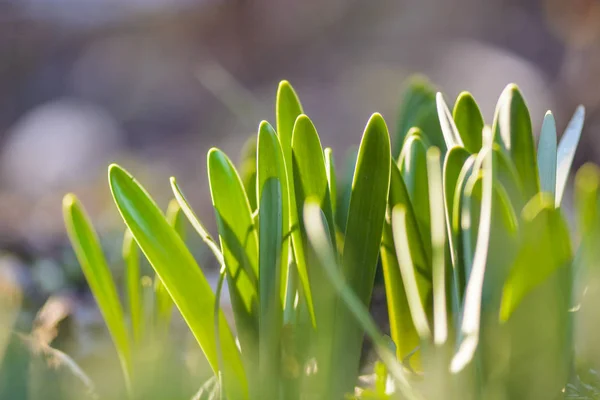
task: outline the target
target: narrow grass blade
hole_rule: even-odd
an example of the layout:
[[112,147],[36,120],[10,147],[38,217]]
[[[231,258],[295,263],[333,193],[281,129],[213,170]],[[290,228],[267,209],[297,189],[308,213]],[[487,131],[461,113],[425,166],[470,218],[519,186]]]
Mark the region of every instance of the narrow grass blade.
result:
[[299,218],[296,204],[295,185],[291,183],[294,182],[292,152],[292,138],[295,125],[297,119],[303,112],[302,107],[297,95],[291,85],[286,81],[282,81],[279,86],[277,94],[276,105],[276,110],[277,132],[279,136],[285,162],[288,183],[289,211],[289,229],[291,233],[292,242],[294,249],[295,264],[297,268],[298,276],[303,289],[301,292],[303,299],[306,303],[313,325],[316,326],[316,321],[312,296],[312,292],[309,284],[305,254],[302,247],[302,237],[299,230]]
[[262,121],[259,127],[258,141],[257,145],[258,151],[258,167],[257,186],[256,190],[260,200],[260,192],[267,181],[272,178],[276,179],[280,182],[280,186],[282,199],[282,211],[283,235],[280,255],[281,293],[282,304],[285,304],[289,270],[289,260],[291,239],[291,235],[289,231],[289,216],[288,183],[284,158],[283,153],[279,139],[272,127],[266,121]]
[[[113,197],[124,221],[131,231],[136,241],[167,289],[191,331],[201,347],[215,374],[219,371],[217,352],[217,341],[212,322],[215,297],[208,282],[196,263],[193,257],[177,233],[168,223],[160,210],[144,189],[135,181],[131,175],[115,164],[109,166],[109,180]],[[219,337],[224,358],[223,373],[226,392],[233,398],[247,398],[247,382],[240,355],[233,336],[227,324],[224,314],[220,313],[221,328]]]
[[259,376],[260,398],[277,398],[279,394],[279,383],[281,379],[279,375],[281,354],[280,353],[283,312],[280,294],[281,282],[281,260],[280,256],[283,239],[283,214],[281,186],[277,177],[271,177],[266,180],[259,189],[259,279],[260,308],[259,315]]
[[413,322],[416,329],[422,342],[428,342],[431,337],[431,331],[426,313],[425,306],[422,301],[415,273],[416,269],[409,252],[404,250],[408,248],[410,240],[407,230],[407,214],[404,205],[396,205],[392,211],[392,226],[397,255],[401,274]]
[[526,198],[529,199],[539,192],[539,178],[536,160],[536,151],[534,145],[531,120],[527,106],[517,86],[513,84],[509,84],[505,89],[501,95],[497,107],[492,130],[494,137],[494,141],[500,144],[510,155],[515,165],[525,192]]
[[132,355],[130,341],[125,323],[123,310],[118,296],[116,287],[111,273],[101,249],[98,237],[92,226],[84,209],[74,194],[67,194],[63,200],[63,214],[68,235],[75,252],[91,290],[95,298],[116,348],[123,370],[128,390],[131,390],[132,364]]
[[[419,337],[415,328],[409,306],[404,282],[401,273],[399,262],[400,256],[394,245],[393,228],[390,221],[386,221],[384,228],[383,237],[380,251],[386,290],[391,337],[395,344],[398,358],[404,359],[419,346]],[[413,238],[408,242],[408,247],[401,250],[407,253],[411,260],[417,273],[417,284],[421,302],[426,303],[431,296],[432,286],[432,279],[429,270],[430,261],[427,259],[410,200],[409,195],[397,165],[392,164],[391,169],[390,187],[388,203],[388,214],[391,218],[393,208],[398,205],[402,205],[406,212],[406,226],[408,237]],[[420,363],[416,354],[411,360],[411,366],[420,370]]]
[[429,146],[423,137],[423,133],[417,129],[412,129],[405,141],[405,144],[398,160],[398,164],[408,191],[413,206],[413,210],[418,223],[421,239],[425,247],[425,251],[429,259],[431,259],[431,244],[430,240],[431,234],[430,210],[428,185],[422,184],[428,181],[426,159],[426,153]]
[[[158,276],[156,276],[155,279],[154,287],[156,310],[156,320],[161,326],[163,333],[167,333],[170,322],[172,313],[173,302],[166,288]],[[173,198],[169,203],[166,214],[166,220],[175,230],[185,244],[186,239],[186,233],[185,216],[177,200]]]
[[454,208],[455,194],[457,189],[457,185],[461,171],[467,160],[470,156],[468,151],[464,148],[460,147],[452,147],[447,153],[444,161],[443,170],[443,189],[445,209],[446,219],[448,222],[447,226],[448,230],[448,239],[450,246],[450,252],[452,264],[455,269],[458,267],[457,243],[455,243],[456,239],[453,234],[452,226],[452,222],[454,218]]
[[[292,144],[293,156],[293,168],[297,210],[299,216],[301,216],[303,205],[308,197],[315,197],[319,199],[320,203],[320,207],[324,210],[327,220],[328,226],[334,226],[333,214],[327,176],[326,164],[323,151],[318,134],[311,120],[306,115],[301,115],[297,120],[294,128],[294,132]],[[333,231],[331,239],[335,247],[335,235]],[[299,221],[302,231],[304,232],[303,222],[301,218]]]
[[557,153],[556,191],[556,206],[560,207],[564,193],[577,146],[579,142],[585,118],[585,108],[580,105],[576,110],[563,135],[558,146]]
[[[380,114],[374,114],[367,123],[360,147],[353,182],[342,259],[343,272],[348,284],[366,306],[370,304],[381,241],[389,188],[391,159],[389,134],[385,122]],[[347,384],[356,378],[360,354],[359,350],[363,339],[362,331],[349,314],[348,310],[338,309],[335,321],[334,363],[339,362],[339,381],[332,383],[333,392],[338,394],[348,389]]]
[[287,180],[282,150],[277,135],[268,123],[264,122],[260,124],[258,140],[258,163],[257,196],[259,200],[259,352],[259,382],[260,398],[277,398],[279,394],[281,349],[281,332],[283,321],[283,303],[285,299],[285,285],[282,285],[282,270],[287,267],[289,243],[289,235],[284,235],[284,227],[287,231],[289,214],[287,207],[288,199]]
[[480,152],[482,145],[482,133],[484,126],[484,120],[480,110],[473,96],[468,92],[461,92],[457,98],[452,115],[461,138],[467,151],[474,154]]
[[486,147],[483,159],[482,171],[483,175],[481,209],[477,234],[477,240],[469,279],[466,288],[461,327],[461,339],[459,348],[451,362],[451,372],[458,373],[469,364],[473,357],[479,340],[479,336],[482,294],[489,247],[492,213],[493,184],[494,180],[492,155],[490,149]]
[[236,279],[235,285],[238,289],[248,312],[252,311],[252,303],[256,301],[258,268],[258,238],[248,201],[240,179],[233,165],[229,159],[222,151],[213,148],[209,151],[207,159],[210,188],[224,260],[228,270],[228,275]]
[[509,155],[503,150],[499,144],[495,143],[492,146],[493,157],[495,166],[495,177],[501,184],[506,191],[507,194],[514,209],[520,212],[527,201],[527,198],[516,167]]
[[143,304],[140,291],[141,287],[140,276],[140,270],[139,249],[130,231],[127,229],[124,234],[122,254],[125,262],[126,274],[125,272],[127,303],[132,332],[133,341],[136,346],[139,346],[143,336],[144,321],[143,320]]
[[331,148],[326,148],[324,151],[325,159],[325,163],[327,174],[327,180],[328,182],[331,201],[332,210],[335,216],[337,208],[337,183],[335,165],[334,159],[333,152]]
[[170,182],[173,193],[182,210],[188,219],[192,226],[212,252],[221,267],[224,265],[223,255],[219,247],[207,230],[198,218],[189,204],[177,183],[175,178],[171,176]]
[[446,279],[445,265],[446,223],[445,219],[442,177],[440,162],[440,152],[438,148],[432,146],[427,153],[427,167],[428,169],[431,217],[432,265],[433,284],[434,320],[434,343],[438,346],[445,344],[448,336],[448,322],[446,304]]
[[462,139],[452,116],[444,99],[442,94],[439,91],[436,95],[436,106],[439,120],[446,145],[447,148],[451,148],[457,146],[464,147]]
[[329,240],[330,236],[329,229],[326,224],[326,219],[320,210],[318,200],[309,201],[305,204],[304,215],[304,222],[307,229],[308,238],[318,257],[321,265],[325,270],[336,291],[346,305],[347,310],[373,342],[375,349],[391,375],[396,381],[400,394],[408,400],[422,399],[410,385],[403,369],[397,361],[393,352],[389,348],[388,342],[384,338],[364,303],[349,286],[346,279],[341,272],[341,268],[337,268],[337,258]]
[[[327,392],[329,381],[334,378],[330,377],[331,368],[338,368],[331,354],[333,347],[332,343],[335,339],[334,330],[337,297],[323,270],[313,261],[314,257],[307,246],[306,228],[302,217],[303,206],[308,198],[318,199],[320,208],[324,211],[328,226],[335,226],[324,154],[318,134],[311,120],[306,115],[302,115],[296,120],[292,142],[293,160],[293,170],[297,210],[302,238],[302,247],[297,246],[298,242],[294,242],[294,249],[297,255],[302,252],[307,261],[307,271],[315,311],[317,334],[314,334],[315,339],[309,343],[306,339],[311,333],[300,327],[298,333],[309,348],[307,352],[314,353],[321,372],[310,384],[307,380],[307,385],[312,386],[316,392]],[[336,248],[335,230],[332,230],[330,240]]]
[[238,336],[242,349],[242,354],[248,367],[257,361],[256,346],[258,331],[258,236],[248,201],[241,181],[230,159],[220,150],[214,148],[209,151],[207,159],[210,190],[218,228],[221,247],[227,271],[227,279]]
[[538,144],[538,168],[540,176],[540,188],[542,192],[548,193],[555,197],[556,188],[557,158],[557,135],[554,117],[549,110],[545,115]]

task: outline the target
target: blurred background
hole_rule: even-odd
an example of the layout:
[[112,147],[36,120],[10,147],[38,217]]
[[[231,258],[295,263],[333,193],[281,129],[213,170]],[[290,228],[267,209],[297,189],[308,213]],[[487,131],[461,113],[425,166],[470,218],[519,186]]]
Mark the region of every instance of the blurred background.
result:
[[575,167],[586,161],[600,161],[600,141],[595,133],[600,124],[600,0],[300,0],[1,0],[0,5],[0,270],[9,270],[23,289],[31,315],[22,317],[22,326],[30,328],[34,314],[50,295],[60,295],[79,324],[102,325],[65,237],[60,200],[67,191],[79,195],[106,242],[108,258],[119,259],[122,227],[111,200],[105,174],[108,163],[117,161],[132,172],[164,208],[171,196],[168,178],[174,174],[203,221],[214,226],[206,175],[205,156],[210,147],[219,146],[237,161],[243,142],[253,134],[262,118],[274,122],[274,100],[278,82],[285,78],[293,84],[326,145],[333,147],[339,166],[348,147],[358,144],[365,123],[372,112],[381,111],[393,133],[405,80],[415,73],[424,74],[444,92],[450,104],[461,90],[472,91],[490,123],[497,98],[506,84],[516,82],[525,94],[537,133],[546,109],[553,109],[561,134],[578,103],[586,105],[586,123]]

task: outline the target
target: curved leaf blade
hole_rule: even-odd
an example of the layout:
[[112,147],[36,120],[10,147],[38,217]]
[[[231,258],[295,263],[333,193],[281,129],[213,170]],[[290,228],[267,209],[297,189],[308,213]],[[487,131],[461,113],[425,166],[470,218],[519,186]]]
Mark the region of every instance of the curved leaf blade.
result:
[[480,110],[476,102],[471,93],[465,91],[460,93],[454,106],[452,115],[458,131],[466,149],[473,154],[477,153],[481,150],[482,144],[482,133],[484,126],[484,120]]
[[549,110],[545,115],[538,144],[538,168],[540,176],[540,188],[542,192],[550,193],[555,198],[557,183],[556,179],[557,167],[557,139],[556,126],[553,114]]
[[585,117],[585,108],[580,104],[577,108],[562,137],[558,146],[557,153],[556,191],[556,207],[560,206],[563,197],[576,149],[580,139]]
[[89,218],[76,196],[68,193],[63,200],[63,215],[69,238],[82,269],[104,319],[117,351],[129,391],[131,391],[132,365],[132,355],[130,341],[125,323],[123,310],[119,300],[116,287],[113,278],[102,251],[98,237],[90,222]]
[[[219,372],[217,341],[212,323],[215,297],[208,282],[196,263],[193,257],[178,234],[168,223],[160,210],[148,194],[129,173],[113,163],[109,168],[109,179],[112,195],[124,221],[131,231],[136,241],[167,289],[204,353],[215,373]],[[223,373],[227,393],[234,398],[247,398],[247,382],[240,355],[233,336],[222,311],[219,315],[221,326],[219,339],[224,358]]]

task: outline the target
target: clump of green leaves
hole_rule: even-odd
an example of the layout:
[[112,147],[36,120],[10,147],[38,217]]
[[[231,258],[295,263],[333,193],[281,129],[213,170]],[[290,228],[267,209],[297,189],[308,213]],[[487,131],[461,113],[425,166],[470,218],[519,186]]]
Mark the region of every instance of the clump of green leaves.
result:
[[[212,238],[191,208],[175,179],[171,179],[174,200],[166,217],[145,190],[126,170],[116,165],[109,166],[109,182],[114,200],[128,230],[125,240],[128,312],[124,312],[95,234],[80,204],[73,195],[66,195],[63,207],[69,235],[117,348],[132,399],[138,397],[141,383],[136,382],[136,348],[145,326],[140,298],[138,246],[155,270],[152,337],[165,332],[171,305],[175,304],[204,353],[214,375],[194,398],[265,399],[338,399],[347,394],[362,398],[446,399],[451,398],[556,398],[567,385],[574,360],[574,308],[584,286],[574,281],[575,271],[593,271],[593,239],[600,231],[600,222],[586,222],[598,213],[597,199],[600,176],[596,170],[583,172],[576,190],[581,204],[583,244],[575,249],[560,207],[583,122],[583,108],[579,108],[559,143],[552,114],[546,114],[537,149],[527,106],[517,86],[509,85],[500,97],[492,125],[486,125],[475,100],[466,92],[458,96],[452,113],[439,93],[422,80],[408,86],[393,152],[384,118],[375,113],[368,121],[352,167],[352,179],[338,179],[331,149],[323,149],[316,129],[291,86],[282,81],[276,97],[276,127],[261,121],[254,145],[245,148],[242,175],[223,151],[211,148],[207,157],[210,190],[218,231],[218,241]],[[221,279],[215,293],[182,238],[181,215],[185,215],[219,263]],[[368,312],[379,257],[383,266],[392,340],[382,334]],[[359,364],[364,333],[369,336],[381,361],[375,364],[374,383],[358,390]],[[227,282],[236,327],[230,327],[219,304],[223,283]],[[123,320],[128,313],[131,327]]]

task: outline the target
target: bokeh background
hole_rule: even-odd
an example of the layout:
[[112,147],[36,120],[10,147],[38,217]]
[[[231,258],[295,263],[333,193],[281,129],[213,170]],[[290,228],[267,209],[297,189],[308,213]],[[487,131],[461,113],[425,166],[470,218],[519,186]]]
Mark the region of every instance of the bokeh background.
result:
[[27,305],[20,325],[30,328],[36,311],[53,294],[78,324],[102,335],[103,327],[67,242],[62,220],[61,199],[65,192],[74,192],[81,198],[101,233],[118,275],[122,226],[112,205],[106,179],[106,166],[115,160],[132,171],[164,208],[171,196],[167,177],[174,175],[207,226],[214,226],[206,175],[205,156],[210,147],[219,146],[237,161],[243,142],[254,133],[261,119],[274,120],[274,99],[278,82],[285,78],[293,84],[326,145],[332,147],[340,164],[348,147],[358,144],[365,123],[372,112],[381,111],[393,133],[405,80],[415,73],[424,74],[441,89],[450,103],[462,89],[471,91],[479,102],[487,120],[491,121],[497,97],[505,85],[515,81],[525,94],[537,133],[546,109],[553,109],[561,133],[578,103],[584,104],[588,113],[575,168],[586,161],[600,161],[600,140],[596,137],[600,122],[600,1],[596,0],[278,0],[1,0],[0,5],[0,271],[10,270],[24,290]]

